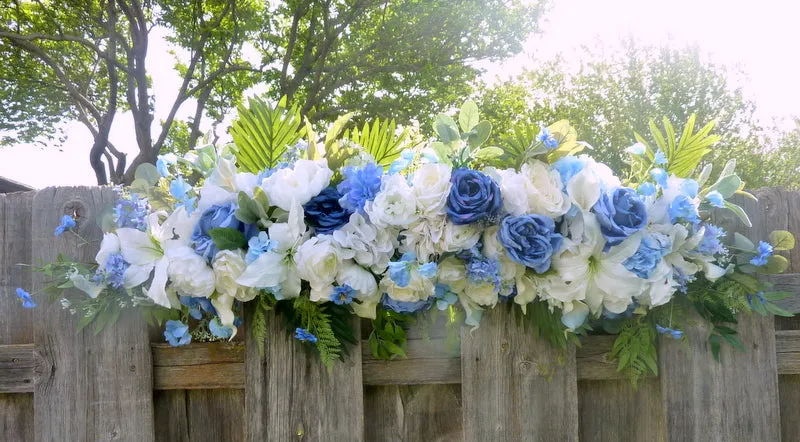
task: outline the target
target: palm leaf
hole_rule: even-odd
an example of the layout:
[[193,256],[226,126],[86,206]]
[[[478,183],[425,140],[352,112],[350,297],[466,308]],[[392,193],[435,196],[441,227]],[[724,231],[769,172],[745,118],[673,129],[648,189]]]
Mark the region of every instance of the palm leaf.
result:
[[[717,123],[713,120],[701,128],[697,133],[693,133],[696,119],[694,114],[689,117],[678,140],[674,127],[667,118],[663,119],[664,132],[651,120],[649,124],[652,138],[655,142],[656,147],[664,152],[668,161],[666,169],[669,174],[673,174],[680,178],[689,178],[707,154],[711,152],[711,146],[722,138],[718,135],[709,134]],[[641,135],[635,133],[636,140],[644,144],[647,148],[647,155],[652,161],[655,150]]]
[[241,104],[238,108],[238,118],[233,122],[230,130],[236,149],[237,162],[242,170],[253,173],[257,173],[276,166],[285,152],[288,146],[294,145],[306,134],[307,128],[298,110],[295,106],[287,108],[286,99],[282,98],[274,107],[261,98],[256,97],[249,100],[247,108]]
[[396,159],[398,158],[404,149],[413,147],[413,142],[407,128],[397,135],[396,130],[397,128],[395,120],[384,120],[376,119],[371,125],[368,121],[361,129],[356,128],[344,131],[344,137],[361,146],[374,158],[377,164],[386,168]]

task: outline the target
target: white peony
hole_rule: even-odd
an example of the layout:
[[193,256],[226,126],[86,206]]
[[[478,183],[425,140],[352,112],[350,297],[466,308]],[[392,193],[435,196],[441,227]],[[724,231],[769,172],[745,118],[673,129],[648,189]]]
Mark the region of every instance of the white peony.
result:
[[372,223],[376,226],[382,228],[391,226],[404,227],[416,221],[418,217],[416,213],[416,200],[414,192],[406,181],[405,177],[399,174],[383,175],[380,190],[372,201],[367,201],[364,209]]
[[390,228],[381,229],[369,223],[365,217],[359,213],[354,213],[347,224],[333,232],[333,239],[342,249],[342,257],[346,259],[352,258],[359,264],[369,268],[377,274],[383,273],[387,267],[396,246],[396,231]]
[[168,275],[172,286],[182,295],[194,297],[210,297],[214,291],[216,282],[214,271],[207,264],[204,258],[197,254],[193,248],[187,245],[176,247],[167,250],[167,256],[169,259]]
[[355,297],[363,301],[367,299],[375,298],[379,298],[379,293],[377,284],[375,278],[372,273],[357,264],[351,260],[345,260],[342,264],[336,278],[338,285],[349,285],[356,293]]
[[417,260],[421,263],[429,262],[434,256],[442,252],[440,247],[447,223],[445,215],[443,215],[427,218],[421,218],[400,233],[403,238],[399,249],[401,253],[405,253],[412,252],[417,256]]
[[550,169],[548,165],[540,161],[532,161],[523,165],[518,172],[512,169],[493,171],[499,182],[505,210],[509,213],[516,216],[531,213],[543,215],[555,218],[565,214],[571,206],[571,201],[562,191],[562,183],[558,171]]
[[310,297],[312,301],[328,300],[333,289],[333,284],[342,264],[341,252],[337,244],[332,241],[332,237],[328,235],[321,235],[309,239],[298,247],[294,256],[298,274],[301,278],[309,282],[311,289]]
[[428,163],[421,166],[415,171],[412,180],[413,190],[416,197],[417,208],[422,216],[427,216],[444,215],[446,212],[446,203],[450,190],[451,184],[450,180],[452,172],[450,166],[439,163]]
[[212,264],[213,271],[215,278],[215,287],[217,292],[234,298],[240,301],[245,302],[252,300],[258,294],[258,290],[254,288],[241,285],[237,280],[242,274],[247,266],[245,260],[245,253],[240,249],[235,250],[222,250],[217,253]]
[[198,211],[201,213],[215,204],[222,204],[226,202],[236,200],[239,192],[242,191],[252,196],[257,180],[257,176],[251,173],[237,173],[235,162],[221,157],[216,167],[205,181],[200,190],[200,199],[198,203]]
[[298,204],[304,205],[328,186],[334,173],[329,169],[326,160],[313,161],[300,159],[296,161],[293,168],[287,168],[279,169],[262,182],[261,186],[268,197],[271,205],[277,206],[284,210],[289,211],[293,200],[297,200]]
[[435,294],[435,287],[433,282],[429,279],[421,276],[418,272],[416,267],[410,271],[410,282],[404,287],[400,287],[392,280],[388,274],[384,275],[380,282],[380,289],[392,299],[403,302],[413,302],[427,299]]
[[457,225],[449,221],[445,225],[441,239],[439,243],[439,249],[444,252],[450,252],[452,253],[472,248],[480,239],[482,233],[480,227],[475,224],[461,225]]

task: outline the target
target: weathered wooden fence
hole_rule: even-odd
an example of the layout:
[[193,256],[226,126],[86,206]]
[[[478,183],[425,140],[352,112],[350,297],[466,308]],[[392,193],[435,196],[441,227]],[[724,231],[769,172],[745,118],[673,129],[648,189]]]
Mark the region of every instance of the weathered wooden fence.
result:
[[[170,347],[133,314],[95,337],[90,330],[75,333],[75,319],[59,306],[42,303],[33,310],[22,309],[15,295],[15,287],[41,288],[41,276],[18,264],[53,260],[60,251],[90,262],[98,244],[83,245],[75,235],[52,236],[62,214],[76,214],[81,237],[97,241],[102,235],[94,219],[115,197],[111,190],[94,188],[51,188],[36,192],[0,195],[0,441],[55,440],[203,441],[264,440],[354,441],[437,440],[495,441],[528,440],[757,441],[800,440],[800,326],[800,321],[745,316],[738,327],[747,352],[723,348],[721,365],[712,359],[703,329],[689,333],[692,347],[661,339],[659,376],[647,378],[635,390],[606,358],[614,338],[593,336],[581,347],[559,352],[522,330],[500,309],[486,313],[479,330],[462,329],[460,348],[445,343],[443,329],[409,330],[408,359],[375,361],[364,344],[330,374],[273,320],[264,357],[247,335],[243,341]],[[760,203],[742,202],[755,221],[753,229],[746,229],[728,216],[718,220],[723,225],[754,237],[763,237],[774,228],[800,233],[800,193],[765,188],[758,193]],[[790,252],[790,273],[774,278],[781,289],[800,292],[800,249]],[[796,311],[799,302],[791,298],[786,305]],[[357,324],[366,339],[366,325]]]

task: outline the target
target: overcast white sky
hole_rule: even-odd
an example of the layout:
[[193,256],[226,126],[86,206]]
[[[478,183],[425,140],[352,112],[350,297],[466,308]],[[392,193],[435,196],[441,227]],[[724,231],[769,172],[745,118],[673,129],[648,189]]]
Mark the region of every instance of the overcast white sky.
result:
[[[534,57],[549,57],[562,52],[568,57],[580,55],[576,48],[599,41],[614,44],[629,35],[646,44],[671,43],[677,45],[696,43],[716,61],[728,64],[739,64],[749,76],[748,92],[757,102],[762,119],[800,114],[800,62],[797,55],[800,32],[797,20],[800,15],[800,3],[793,0],[763,0],[759,1],[723,0],[673,0],[669,2],[645,0],[553,0],[555,4],[543,24],[543,34],[530,41],[526,51],[503,65],[490,67],[489,77],[518,73]],[[92,143],[88,131],[78,123],[71,123],[68,129],[68,139],[62,150],[32,146],[18,146],[0,149],[0,175],[40,188],[52,185],[95,185],[94,175],[88,163],[88,151]],[[172,60],[156,36],[150,47],[149,70],[153,78],[157,121],[165,115],[177,89],[177,79],[171,70]],[[134,156],[135,144],[130,115],[118,115],[115,120],[111,138],[114,144]],[[192,107],[186,106],[183,113],[189,112]]]

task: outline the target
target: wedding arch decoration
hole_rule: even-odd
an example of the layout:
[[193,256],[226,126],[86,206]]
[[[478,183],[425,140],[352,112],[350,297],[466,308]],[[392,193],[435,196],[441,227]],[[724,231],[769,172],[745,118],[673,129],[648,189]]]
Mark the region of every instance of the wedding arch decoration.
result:
[[[230,128],[234,143],[223,147],[207,146],[179,157],[171,153],[139,168],[132,186],[119,189],[119,201],[98,220],[105,231],[95,263],[80,263],[63,256],[38,268],[53,280],[42,290],[79,318],[79,328],[92,324],[97,332],[114,323],[124,309],[140,309],[152,323],[164,326],[164,338],[172,345],[233,338],[242,323],[244,303],[253,305],[252,321],[246,326],[263,346],[271,309],[286,321],[288,333],[316,350],[329,367],[357,340],[351,325],[354,315],[374,321],[369,345],[376,358],[405,356],[404,324],[444,313],[450,325],[479,327],[482,311],[504,305],[515,312],[509,316],[560,348],[579,341],[581,335],[598,331],[618,335],[611,355],[634,380],[657,368],[656,344],[659,333],[680,340],[696,316],[709,324],[711,349],[717,357],[722,342],[741,347],[734,327],[741,313],[791,315],[773,302],[792,294],[774,291],[757,274],[784,272],[789,261],[774,252],[794,248],[794,236],[783,230],[753,241],[738,233],[731,235],[712,223],[712,210],[730,210],[749,226],[747,213],[729,200],[736,194],[749,197],[731,159],[718,175],[703,160],[719,137],[711,134],[713,121],[696,131],[693,116],[679,134],[666,118],[662,129],[651,123],[652,143],[636,133],[636,143],[624,150],[630,167],[618,175],[593,159],[568,122],[518,130],[498,146],[484,146],[492,131],[473,101],[465,102],[454,118],[443,113],[433,121],[434,139],[423,139],[418,128],[397,128],[394,122],[377,120],[355,129],[349,114],[337,119],[322,136],[283,100],[274,105],[253,98]],[[54,235],[74,235],[75,220],[66,214]],[[25,308],[36,307],[34,297],[21,287],[16,291]]]

